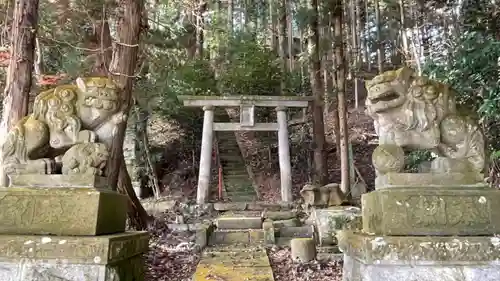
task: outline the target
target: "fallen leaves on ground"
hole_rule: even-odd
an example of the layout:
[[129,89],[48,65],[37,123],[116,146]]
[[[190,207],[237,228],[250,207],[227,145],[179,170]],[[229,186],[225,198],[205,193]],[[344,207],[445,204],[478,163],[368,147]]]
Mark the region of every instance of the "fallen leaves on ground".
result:
[[302,263],[294,262],[291,258],[290,248],[282,248],[274,247],[269,249],[268,253],[274,276],[275,281],[342,281],[342,261],[332,260],[330,259],[326,260],[314,261],[307,263]]
[[194,238],[194,233],[190,232],[173,232],[166,227],[169,217],[167,214],[156,218],[149,230],[151,236],[150,243],[150,249],[146,256],[146,262],[147,266],[146,275],[146,281],[191,281],[200,257],[200,249],[193,244]]

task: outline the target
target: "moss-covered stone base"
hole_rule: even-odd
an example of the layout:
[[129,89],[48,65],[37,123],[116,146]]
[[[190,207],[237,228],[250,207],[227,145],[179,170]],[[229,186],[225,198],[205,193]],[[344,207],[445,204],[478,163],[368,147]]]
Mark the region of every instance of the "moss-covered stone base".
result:
[[250,280],[255,281],[274,281],[272,270],[266,252],[263,248],[248,248],[235,248],[229,249],[215,248],[204,253],[200,262],[197,267],[196,271],[193,278],[194,281],[205,281],[214,280],[236,281]]
[[126,196],[117,193],[109,189],[104,189],[89,187],[82,187],[74,188],[53,186],[55,187],[11,187],[0,190],[0,234],[73,235],[97,235],[124,232],[125,228],[127,205]]
[[112,235],[93,237],[59,236],[30,236],[0,235],[0,280],[6,281],[144,281],[144,262],[143,255],[148,249],[148,234],[144,232],[131,232]]
[[340,231],[339,236],[339,245],[344,255],[344,281],[470,281],[500,281],[500,238],[493,236],[448,237],[442,236],[427,237],[419,236],[380,236],[358,233],[350,231]]
[[362,212],[363,230],[368,233],[384,235],[491,235],[500,232],[500,191],[489,188],[459,186],[457,187],[413,187],[380,189],[362,196]]
[[428,263],[446,265],[466,263],[475,264],[473,263],[484,264],[495,262],[500,266],[500,237],[494,236],[384,236],[364,234],[346,230],[338,232],[339,244],[340,249],[346,254],[367,264],[411,264],[415,265]]

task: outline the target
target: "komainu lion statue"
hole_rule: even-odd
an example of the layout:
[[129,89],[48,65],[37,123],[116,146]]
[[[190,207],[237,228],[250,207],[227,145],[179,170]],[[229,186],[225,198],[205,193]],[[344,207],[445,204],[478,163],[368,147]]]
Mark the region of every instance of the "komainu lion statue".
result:
[[19,121],[9,133],[2,147],[2,161],[3,175],[2,184],[6,184],[6,174],[49,174],[60,173],[61,156],[75,144],[100,142],[109,149],[118,124],[126,121],[127,117],[123,109],[123,103],[118,94],[118,87],[111,79],[103,77],[76,78],[76,83],[71,85],[62,85],[40,93],[34,100],[33,113]]
[[470,116],[460,113],[457,109],[455,93],[448,85],[418,75],[410,68],[404,67],[398,70],[384,72],[366,83],[368,95],[366,101],[366,113],[373,119],[376,132],[379,137],[379,145],[395,145],[412,149],[427,149],[442,157],[456,159],[461,159],[467,162],[472,170],[481,173],[485,165],[485,146],[484,137],[475,119]]

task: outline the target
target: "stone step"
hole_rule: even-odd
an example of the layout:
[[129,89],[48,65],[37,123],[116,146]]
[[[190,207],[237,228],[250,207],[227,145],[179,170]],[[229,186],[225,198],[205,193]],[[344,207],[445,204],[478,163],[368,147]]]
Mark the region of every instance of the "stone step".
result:
[[242,169],[239,167],[223,167],[223,176],[228,177],[234,177],[232,176],[239,177],[249,177],[248,173],[246,170]]
[[240,193],[248,193],[255,194],[255,191],[252,184],[250,182],[246,182],[239,180],[241,181],[224,181],[224,185],[225,189],[227,192]]
[[266,210],[262,215],[264,219],[269,219],[275,221],[292,219],[297,217],[297,212],[295,211],[274,211]]
[[314,237],[314,227],[311,225],[305,225],[307,226],[303,226],[289,227],[290,226],[280,228],[277,232],[278,237],[300,238],[310,238]]
[[262,229],[262,216],[246,216],[230,214],[225,215],[221,216],[216,219],[216,225],[217,229]]
[[230,196],[253,196],[257,195],[253,189],[248,189],[238,188],[240,189],[232,188],[226,188],[224,193],[221,194],[225,195],[223,194]]
[[[281,216],[288,219],[292,212],[296,214],[296,212],[291,210],[294,205],[287,203],[273,203],[258,201],[252,202],[218,202],[214,204],[214,209],[218,211],[239,211],[243,210],[260,211],[266,211],[262,217],[267,218],[273,219],[273,215],[283,212],[285,215]],[[265,213],[269,213],[268,217]]]
[[252,197],[256,196],[256,193],[254,191],[248,190],[226,190],[226,192],[222,194],[225,195],[229,197]]
[[216,229],[212,234],[209,240],[209,245],[226,245],[230,244],[257,245],[262,245],[264,242],[264,231],[261,229]]
[[273,221],[273,225],[275,229],[280,229],[284,227],[296,227],[300,226],[300,221],[296,218],[290,218],[292,219],[280,220],[275,220]]
[[234,244],[229,247],[211,247],[206,249],[199,262],[193,277],[193,281],[221,280],[228,281],[240,281],[244,280],[261,281],[274,281],[273,272],[265,249],[261,247],[253,247],[251,248],[245,247],[241,249],[235,249]]
[[231,202],[253,202],[257,200],[257,197],[255,196],[228,196],[223,198],[230,199]]
[[249,176],[247,172],[242,170],[240,171],[236,171],[232,172],[231,173],[229,169],[225,169],[227,170],[223,171],[223,177],[229,179],[249,179]]

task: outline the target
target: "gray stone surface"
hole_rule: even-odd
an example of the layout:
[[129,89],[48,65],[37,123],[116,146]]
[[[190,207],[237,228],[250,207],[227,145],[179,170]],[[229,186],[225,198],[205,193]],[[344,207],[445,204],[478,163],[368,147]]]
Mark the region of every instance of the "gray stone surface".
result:
[[500,280],[500,263],[498,260],[484,263],[464,262],[459,264],[443,265],[430,262],[422,263],[410,263],[394,265],[372,263],[368,264],[345,253],[344,258],[343,281],[496,281]]
[[0,280],[3,281],[140,281],[144,280],[144,260],[142,254],[129,259],[121,261],[112,265],[94,264],[90,263],[84,264],[73,264],[67,263],[64,259],[44,261],[40,260],[25,259],[15,262],[0,261]]
[[342,206],[340,207],[333,207],[325,209],[314,209],[311,213],[311,215],[308,222],[314,224],[317,233],[320,246],[329,245],[333,245],[337,243],[336,232],[345,228],[349,228],[349,224],[354,221],[357,220],[361,221],[361,212],[360,208],[351,206]]
[[339,236],[339,247],[344,254],[344,281],[496,281],[500,280],[500,238],[495,236],[386,236],[372,235],[350,231],[340,231]]
[[143,255],[148,249],[148,241],[149,237],[146,232],[128,232],[112,235],[90,236],[58,236],[24,235],[0,235],[0,281],[144,281],[144,260]]

